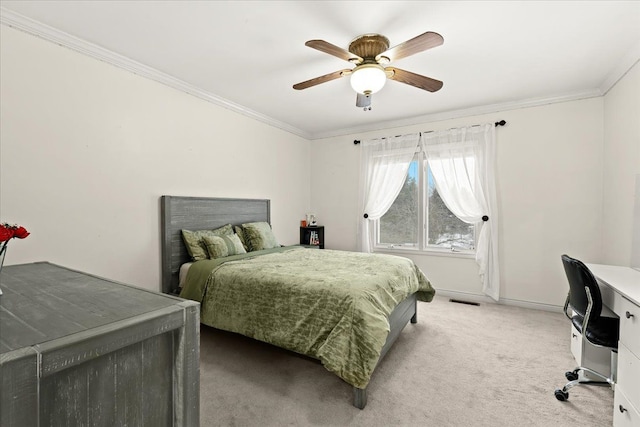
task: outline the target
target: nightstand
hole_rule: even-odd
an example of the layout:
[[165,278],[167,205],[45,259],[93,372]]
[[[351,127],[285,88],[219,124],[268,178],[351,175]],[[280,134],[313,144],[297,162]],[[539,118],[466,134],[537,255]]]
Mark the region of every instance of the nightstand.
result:
[[305,227],[300,227],[300,245],[310,247],[308,246],[313,246],[321,248],[319,249],[324,249],[324,226],[307,226]]

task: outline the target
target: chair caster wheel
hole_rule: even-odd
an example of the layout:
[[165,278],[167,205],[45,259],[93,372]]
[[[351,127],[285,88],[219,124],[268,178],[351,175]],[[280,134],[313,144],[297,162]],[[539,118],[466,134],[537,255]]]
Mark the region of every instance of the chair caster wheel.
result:
[[555,396],[557,400],[561,401],[565,401],[567,400],[569,396],[568,392],[566,392],[560,389],[556,389],[555,392]]
[[579,378],[578,374],[574,371],[568,371],[565,373],[565,377],[570,381],[574,381],[578,379]]

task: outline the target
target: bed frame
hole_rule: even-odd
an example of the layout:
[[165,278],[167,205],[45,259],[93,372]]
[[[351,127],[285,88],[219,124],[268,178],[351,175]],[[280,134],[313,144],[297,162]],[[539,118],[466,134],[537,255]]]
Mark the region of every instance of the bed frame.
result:
[[[162,293],[178,294],[178,277],[180,266],[191,259],[186,251],[181,234],[181,229],[197,230],[217,228],[226,224],[239,225],[243,223],[264,221],[270,223],[270,200],[262,199],[211,198],[166,196],[161,197],[160,204],[161,219],[162,287]],[[399,304],[389,316],[390,332],[381,353],[378,364],[393,345],[408,322],[417,323],[417,299],[415,293]],[[367,390],[354,387],[354,398],[353,405],[361,409],[365,408],[367,401]]]

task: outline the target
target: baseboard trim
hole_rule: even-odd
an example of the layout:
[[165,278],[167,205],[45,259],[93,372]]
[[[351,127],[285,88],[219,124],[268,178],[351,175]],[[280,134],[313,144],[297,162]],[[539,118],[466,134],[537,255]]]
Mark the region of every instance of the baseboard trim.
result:
[[463,292],[439,289],[436,289],[436,295],[451,298],[480,303],[495,304],[499,304],[519,307],[539,310],[562,313],[563,309],[563,306],[542,303],[503,298],[502,298],[497,302],[485,295]]

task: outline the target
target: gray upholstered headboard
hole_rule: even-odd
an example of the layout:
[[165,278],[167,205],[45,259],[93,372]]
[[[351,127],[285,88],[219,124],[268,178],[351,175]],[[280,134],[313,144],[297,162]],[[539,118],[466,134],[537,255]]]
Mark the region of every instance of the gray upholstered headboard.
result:
[[214,229],[229,223],[238,225],[243,223],[265,221],[270,223],[270,200],[262,199],[203,198],[199,197],[179,197],[166,195],[161,197],[161,238],[162,260],[162,281],[161,288],[163,293],[171,293],[176,291],[178,287],[178,275],[180,266],[190,260],[181,236],[181,229],[195,230]]

